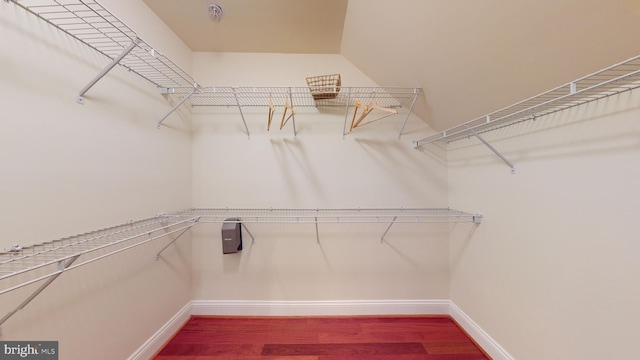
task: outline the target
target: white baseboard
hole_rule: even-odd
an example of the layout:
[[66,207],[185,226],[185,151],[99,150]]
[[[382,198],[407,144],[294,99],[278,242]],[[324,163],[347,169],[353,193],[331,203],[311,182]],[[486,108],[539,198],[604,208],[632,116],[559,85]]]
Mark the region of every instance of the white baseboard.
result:
[[514,358],[504,349],[487,333],[464,312],[452,302],[450,302],[450,315],[467,333],[493,360],[514,360]]
[[452,317],[476,342],[490,356],[495,360],[513,360],[515,359],[465,313],[449,300],[398,300],[344,301],[244,301],[210,300],[195,300],[188,303],[134,353],[128,360],[143,360],[150,359],[180,328],[191,316],[320,316],[361,315],[447,315]]
[[191,316],[191,303],[189,302],[149,339],[138,349],[130,356],[128,360],[146,360],[151,359],[158,350],[181,328],[184,323],[188,321]]
[[420,314],[449,315],[449,300],[391,300],[369,301],[224,301],[194,300],[192,304],[192,315],[226,315],[249,316],[309,316],[352,315],[391,315]]

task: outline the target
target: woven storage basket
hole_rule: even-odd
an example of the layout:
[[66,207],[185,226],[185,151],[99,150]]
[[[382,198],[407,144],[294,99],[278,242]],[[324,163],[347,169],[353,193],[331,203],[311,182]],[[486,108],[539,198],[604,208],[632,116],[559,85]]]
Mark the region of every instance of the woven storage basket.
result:
[[328,75],[324,75],[309,77],[306,78],[307,83],[314,100],[332,99],[336,98],[340,90],[341,82],[341,78],[340,74],[332,74]]

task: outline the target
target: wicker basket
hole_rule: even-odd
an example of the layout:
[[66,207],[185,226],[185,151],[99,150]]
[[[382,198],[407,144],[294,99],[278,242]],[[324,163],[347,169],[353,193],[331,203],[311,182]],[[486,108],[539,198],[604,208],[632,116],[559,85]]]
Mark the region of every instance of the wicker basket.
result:
[[309,77],[306,78],[307,83],[314,100],[332,99],[336,98],[340,90],[341,82],[341,78],[340,74],[333,74],[329,75],[325,75]]

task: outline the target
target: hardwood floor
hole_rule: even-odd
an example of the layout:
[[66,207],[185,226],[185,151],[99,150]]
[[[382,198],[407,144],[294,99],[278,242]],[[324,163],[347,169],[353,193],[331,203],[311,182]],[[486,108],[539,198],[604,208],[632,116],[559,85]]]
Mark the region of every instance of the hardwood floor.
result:
[[153,359],[162,360],[336,360],[342,359],[367,360],[482,360],[489,359],[459,327],[449,317],[415,317],[192,317]]

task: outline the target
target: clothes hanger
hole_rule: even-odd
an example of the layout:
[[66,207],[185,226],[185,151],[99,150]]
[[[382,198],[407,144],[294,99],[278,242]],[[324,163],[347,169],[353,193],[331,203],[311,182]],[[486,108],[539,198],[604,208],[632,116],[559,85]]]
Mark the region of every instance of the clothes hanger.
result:
[[[354,113],[350,127],[350,131],[359,126],[363,126],[372,122],[377,121],[392,115],[397,114],[397,110],[391,108],[387,108],[379,106],[375,101],[371,101],[368,105],[363,104],[358,100],[356,100]],[[363,123],[361,122],[374,110],[380,110],[389,114]],[[357,113],[359,109],[363,110],[357,121],[356,119]]]
[[[295,110],[289,102],[290,101],[286,101],[282,119],[281,122],[280,129],[282,129],[288,121],[289,119],[295,115],[296,115],[296,111]],[[291,113],[288,117],[286,117],[288,109],[289,111],[290,109]]]
[[272,99],[269,99],[268,125],[267,131],[268,130],[269,132],[273,116],[276,110],[273,104],[273,103]]

